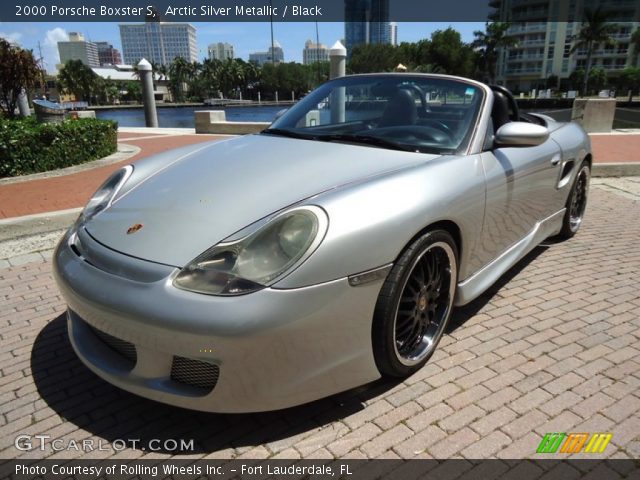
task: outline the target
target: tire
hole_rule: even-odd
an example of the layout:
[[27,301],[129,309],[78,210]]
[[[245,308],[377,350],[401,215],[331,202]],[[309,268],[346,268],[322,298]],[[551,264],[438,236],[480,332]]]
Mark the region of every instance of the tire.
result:
[[574,236],[578,231],[582,223],[587,203],[590,175],[590,168],[587,162],[583,162],[580,167],[576,176],[566,203],[566,211],[563,220],[562,229],[558,236],[563,239],[568,239]]
[[422,235],[404,250],[390,272],[381,289],[375,308],[372,329],[372,341],[376,365],[383,376],[394,377],[405,377],[412,374],[423,366],[434,352],[450,317],[456,288],[458,267],[458,254],[456,245],[451,235],[443,230],[433,230]]

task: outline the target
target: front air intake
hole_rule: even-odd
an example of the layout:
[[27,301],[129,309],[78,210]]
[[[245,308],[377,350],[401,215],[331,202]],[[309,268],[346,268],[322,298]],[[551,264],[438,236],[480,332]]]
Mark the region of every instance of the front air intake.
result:
[[170,378],[174,381],[183,384],[209,392],[216,386],[219,376],[220,369],[217,365],[210,363],[201,361],[178,356],[174,356],[173,359]]

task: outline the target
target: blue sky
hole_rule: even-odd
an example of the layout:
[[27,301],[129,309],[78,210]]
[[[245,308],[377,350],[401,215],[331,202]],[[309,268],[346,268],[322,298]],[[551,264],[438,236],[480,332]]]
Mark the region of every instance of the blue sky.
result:
[[[121,50],[118,23],[70,23],[0,23],[0,37],[17,41],[23,48],[32,49],[37,57],[39,41],[47,71],[54,71],[58,61],[57,42],[66,39],[67,33],[76,31],[84,34],[86,38],[95,41],[108,41]],[[250,52],[266,50],[270,44],[270,22],[234,23],[224,22],[222,23],[192,23],[197,29],[197,37],[200,59],[206,57],[207,44],[221,41],[235,44],[236,56],[247,60]],[[274,23],[274,37],[283,47],[286,61],[302,61],[302,51],[306,40],[311,39],[315,41],[315,23],[289,23]],[[398,33],[399,41],[413,42],[430,36],[433,31],[451,26],[460,32],[464,41],[473,40],[473,30],[483,30],[485,24],[477,22],[426,23],[399,23]],[[338,40],[344,37],[344,23],[320,22],[319,27],[320,41],[330,46]]]

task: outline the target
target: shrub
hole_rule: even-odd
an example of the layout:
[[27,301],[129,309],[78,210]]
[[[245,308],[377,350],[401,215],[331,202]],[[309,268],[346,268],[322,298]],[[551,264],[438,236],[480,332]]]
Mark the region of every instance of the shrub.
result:
[[0,119],[0,177],[7,177],[47,171],[79,164],[107,156],[115,152],[117,148],[117,122],[93,119],[81,119],[67,120],[62,123],[39,123],[32,117],[16,120]]

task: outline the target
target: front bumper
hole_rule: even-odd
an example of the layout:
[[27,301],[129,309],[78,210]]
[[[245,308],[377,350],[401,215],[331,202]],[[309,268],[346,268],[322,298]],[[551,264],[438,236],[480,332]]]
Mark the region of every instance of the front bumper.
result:
[[[299,289],[282,290],[271,288],[239,297],[216,297],[187,292],[171,286],[177,269],[129,257],[104,247],[82,230],[77,235],[70,233],[59,244],[54,255],[54,276],[69,307],[68,316],[69,335],[74,349],[85,365],[108,382],[136,394],[169,404],[196,410],[223,412],[267,411],[298,405],[364,384],[380,377],[374,361],[371,343],[371,323],[375,304],[383,279],[356,287],[349,286],[347,278]],[[209,388],[190,381],[191,375],[208,373],[213,386]],[[182,360],[182,376],[176,375],[176,366]],[[126,354],[133,346],[133,356]]]

